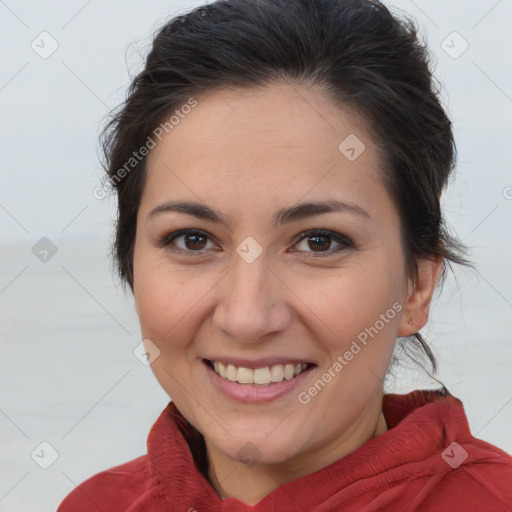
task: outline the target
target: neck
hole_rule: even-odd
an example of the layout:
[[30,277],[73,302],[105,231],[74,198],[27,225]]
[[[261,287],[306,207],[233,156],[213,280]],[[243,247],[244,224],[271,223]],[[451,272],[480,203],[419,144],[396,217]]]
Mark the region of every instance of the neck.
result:
[[208,477],[211,484],[221,497],[234,497],[248,505],[255,505],[266,496],[279,487],[293,480],[315,472],[339,460],[350,453],[356,450],[371,439],[379,436],[387,431],[387,425],[381,409],[382,394],[376,398],[373,405],[377,406],[366,410],[364,415],[350,427],[349,431],[344,432],[331,442],[321,447],[295,455],[290,459],[278,464],[263,464],[248,465],[231,459],[222,453],[205,438],[209,461],[208,470]]

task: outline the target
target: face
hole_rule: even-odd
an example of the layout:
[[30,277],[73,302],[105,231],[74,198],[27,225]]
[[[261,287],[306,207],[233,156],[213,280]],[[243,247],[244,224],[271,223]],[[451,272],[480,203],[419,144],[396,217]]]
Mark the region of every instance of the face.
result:
[[[321,92],[280,82],[261,89],[221,89],[196,98],[199,104],[152,149],[147,159],[147,178],[138,213],[134,259],[134,295],[142,333],[149,351],[161,351],[151,366],[157,379],[185,417],[219,453],[236,461],[254,457],[262,463],[279,463],[326,449],[358,431],[382,395],[382,384],[403,318],[407,287],[398,213],[381,179],[376,145],[357,114],[340,108]],[[170,203],[195,203],[196,209],[174,206]],[[304,203],[322,203],[316,209]]]

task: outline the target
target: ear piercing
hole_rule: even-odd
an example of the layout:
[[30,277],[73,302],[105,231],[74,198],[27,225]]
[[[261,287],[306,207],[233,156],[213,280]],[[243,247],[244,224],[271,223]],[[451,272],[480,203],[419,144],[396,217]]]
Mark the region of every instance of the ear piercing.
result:
[[413,320],[409,319],[408,323],[411,327],[413,324]]

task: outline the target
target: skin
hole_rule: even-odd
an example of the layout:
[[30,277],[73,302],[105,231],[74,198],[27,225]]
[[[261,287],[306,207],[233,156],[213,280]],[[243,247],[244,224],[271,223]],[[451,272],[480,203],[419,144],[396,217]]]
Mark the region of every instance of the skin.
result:
[[[397,337],[411,335],[425,325],[441,261],[419,261],[419,278],[416,284],[406,274],[400,237],[400,217],[380,177],[378,150],[362,119],[348,109],[342,109],[320,91],[279,81],[265,88],[215,90],[197,98],[199,104],[152,149],[147,159],[147,178],[138,213],[134,259],[134,297],[143,337],[152,341],[161,351],[151,366],[156,378],[189,422],[203,434],[209,454],[209,480],[218,493],[253,505],[281,485],[333,463],[388,430],[381,410],[383,383]],[[317,365],[301,388],[267,404],[242,404],[226,397],[211,386],[202,358],[226,354],[254,359],[269,356],[296,357]],[[371,326],[396,302],[403,307],[325,387],[305,405],[298,402],[297,393],[309,389],[365,329]],[[365,210],[369,216],[343,211],[312,216],[277,227],[273,225],[274,211],[302,202],[328,199],[350,202]],[[170,200],[201,202],[221,212],[229,222],[227,226],[174,211],[147,217],[152,209]],[[344,246],[328,236],[317,245],[298,235],[307,230],[326,229],[349,237],[354,246]],[[349,134],[356,134],[367,148],[355,161],[349,161],[337,148]],[[184,235],[165,248],[157,241],[182,228],[195,228],[207,234],[198,246]],[[249,264],[235,250],[250,235],[264,252]],[[260,451],[256,464],[245,464],[240,452],[250,442]],[[172,248],[188,251],[189,256],[173,252]]]

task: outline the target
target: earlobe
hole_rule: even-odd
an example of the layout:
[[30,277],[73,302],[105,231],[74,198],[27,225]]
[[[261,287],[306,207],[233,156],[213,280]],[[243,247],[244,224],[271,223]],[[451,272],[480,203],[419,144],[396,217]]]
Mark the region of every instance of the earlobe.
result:
[[434,259],[424,259],[418,260],[418,279],[414,286],[409,282],[409,290],[405,300],[402,317],[398,332],[398,335],[402,337],[410,336],[417,332],[424,327],[428,320],[430,306],[433,295],[442,268],[443,260],[441,257]]

